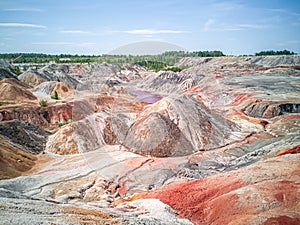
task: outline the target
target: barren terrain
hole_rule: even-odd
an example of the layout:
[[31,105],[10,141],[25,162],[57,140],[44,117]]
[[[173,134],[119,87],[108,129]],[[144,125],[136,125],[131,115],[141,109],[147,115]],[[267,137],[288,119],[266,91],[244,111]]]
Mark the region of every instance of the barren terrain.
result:
[[[18,76],[10,72],[8,63],[0,62],[0,168],[0,224],[167,224],[292,224],[300,224],[300,55],[284,56],[259,56],[183,58],[176,66],[186,66],[181,72],[162,71],[154,72],[137,65],[85,64],[50,64],[38,69],[29,67],[27,71]],[[53,98],[56,92],[59,99]]]

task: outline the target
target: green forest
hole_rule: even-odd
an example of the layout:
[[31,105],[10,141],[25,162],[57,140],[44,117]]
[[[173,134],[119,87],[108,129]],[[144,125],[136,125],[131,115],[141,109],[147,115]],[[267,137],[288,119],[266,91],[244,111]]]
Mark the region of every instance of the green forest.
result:
[[193,52],[177,51],[170,51],[157,55],[109,55],[105,54],[101,55],[78,55],[64,54],[56,55],[36,53],[14,53],[0,54],[0,58],[7,60],[13,63],[47,63],[51,62],[60,63],[100,63],[105,62],[114,64],[129,63],[133,63],[151,61],[153,62],[156,61],[167,64],[168,65],[172,65],[177,62],[184,57],[212,57],[225,56],[221,51],[197,51]]
[[99,63],[122,64],[127,63],[134,64],[138,64],[147,68],[157,71],[162,69],[169,70],[177,72],[185,68],[177,67],[171,67],[176,63],[180,61],[184,57],[211,57],[226,56],[220,51],[197,51],[193,52],[177,51],[170,51],[157,55],[109,55],[105,54],[101,55],[75,55],[67,54],[53,55],[49,54],[29,53],[14,53],[0,54],[0,58],[8,61],[11,63],[70,63]]
[[[176,63],[180,61],[184,57],[216,57],[225,56],[222,51],[196,51],[192,52],[178,51],[171,51],[167,52],[157,55],[110,55],[106,54],[100,55],[83,55],[61,54],[57,55],[37,53],[10,53],[0,54],[0,58],[8,61],[11,63],[75,63],[99,63],[122,64],[127,63],[134,64],[138,64],[147,68],[157,71],[162,69],[177,72],[185,68],[175,67],[171,67]],[[268,55],[290,55],[295,53],[287,50],[277,51],[269,50],[271,51],[262,51],[254,54],[257,56]]]
[[259,56],[272,55],[293,55],[296,53],[287,50],[277,51],[270,50],[268,51],[263,51],[256,53],[255,52],[255,56]]

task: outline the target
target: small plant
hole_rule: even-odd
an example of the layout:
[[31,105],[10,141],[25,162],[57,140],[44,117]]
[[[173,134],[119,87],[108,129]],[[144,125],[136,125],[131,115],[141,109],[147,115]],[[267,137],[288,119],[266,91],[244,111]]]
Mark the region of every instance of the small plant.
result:
[[53,96],[50,97],[53,99],[58,100],[59,99],[57,91],[55,91]]
[[39,102],[39,103],[41,107],[46,107],[48,104],[47,100],[44,100],[44,99]]
[[61,127],[67,124],[65,123],[59,123],[58,126]]
[[184,69],[186,69],[190,67],[188,66],[179,66],[177,67],[169,67],[162,70],[167,71],[180,72]]
[[17,66],[15,66],[14,69],[15,74],[20,75],[21,73],[20,68]]
[[65,125],[70,124],[72,121],[72,119],[67,120],[69,121],[63,122],[61,122],[57,125],[60,127],[64,126]]
[[0,106],[11,105],[9,104],[13,104],[15,103],[7,102],[0,102]]
[[13,66],[9,67],[10,71],[11,71],[17,75],[20,75],[21,73],[21,71],[19,67],[18,66],[12,67]]

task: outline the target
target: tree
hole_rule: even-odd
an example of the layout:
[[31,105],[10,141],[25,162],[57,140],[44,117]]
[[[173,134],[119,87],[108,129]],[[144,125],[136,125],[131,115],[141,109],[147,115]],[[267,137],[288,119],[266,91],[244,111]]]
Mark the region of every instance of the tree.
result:
[[14,71],[16,75],[20,75],[21,73],[20,68],[17,66],[15,66],[14,69]]
[[267,51],[263,51],[256,53],[255,52],[255,56],[259,56],[272,55],[292,55],[296,53],[287,50],[277,51],[269,50]]
[[59,99],[57,91],[55,91],[53,96],[50,97],[53,99],[58,100]]

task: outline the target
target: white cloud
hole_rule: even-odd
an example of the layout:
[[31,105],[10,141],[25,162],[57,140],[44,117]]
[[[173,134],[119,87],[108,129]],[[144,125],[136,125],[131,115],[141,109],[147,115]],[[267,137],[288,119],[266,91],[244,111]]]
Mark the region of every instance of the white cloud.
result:
[[247,29],[262,29],[268,27],[264,25],[252,24],[241,24],[236,26],[242,28]]
[[233,25],[227,24],[216,24],[215,20],[211,19],[210,19],[205,22],[203,29],[204,32],[213,31],[238,31],[250,29],[263,29],[268,27],[269,26],[258,24],[231,24]]
[[208,32],[210,29],[211,25],[215,23],[216,22],[212,19],[209,19],[204,25],[203,31],[206,32]]
[[288,11],[286,9],[276,8],[267,8],[266,10],[279,13],[287,13]]
[[131,30],[119,31],[114,31],[117,32],[126,33],[131,34],[142,35],[146,35],[163,34],[174,34],[185,33],[188,31],[177,30],[161,29],[162,30],[148,29],[135,29]]
[[300,15],[300,13],[287,10],[288,9],[280,8],[269,8],[265,9],[265,10],[277,13],[287,14],[291,16],[299,17]]
[[87,47],[94,46],[97,44],[93,42],[83,42],[81,43],[75,43],[75,45],[83,47]]
[[4,11],[13,11],[28,12],[40,12],[43,10],[36,8],[12,8],[8,9],[4,9]]
[[92,32],[81,30],[62,30],[61,33],[72,34],[89,34]]
[[212,5],[215,10],[222,11],[229,11],[241,9],[241,8],[245,6],[244,5],[239,3],[231,2],[220,2],[216,3],[212,4]]
[[20,23],[0,23],[0,27],[17,27],[32,28],[41,28],[45,29],[46,27],[46,26],[34,24]]
[[216,29],[218,31],[237,31],[251,29],[263,29],[268,27],[264,25],[252,24],[236,24],[234,25],[224,25]]
[[75,46],[84,47],[88,47],[96,45],[96,43],[90,42],[35,42],[31,44],[36,45],[42,45],[59,46]]
[[74,43],[70,42],[35,42],[31,44],[35,45],[71,45]]

